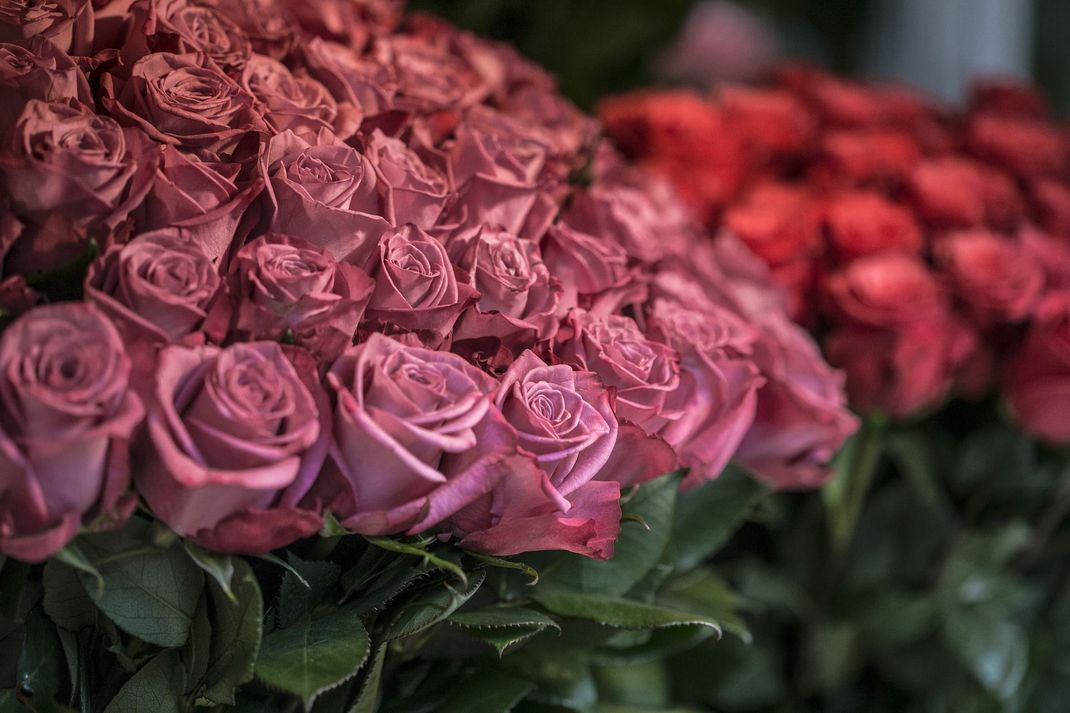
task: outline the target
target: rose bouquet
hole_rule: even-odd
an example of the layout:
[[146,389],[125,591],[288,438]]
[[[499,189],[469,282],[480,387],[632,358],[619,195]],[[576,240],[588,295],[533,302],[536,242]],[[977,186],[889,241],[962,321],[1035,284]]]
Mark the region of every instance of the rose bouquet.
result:
[[[1070,135],[1033,88],[1004,78],[978,81],[965,108],[944,107],[905,87],[845,80],[808,67],[787,67],[762,86],[721,86],[707,96],[682,90],[646,91],[605,100],[601,113],[609,133],[640,166],[670,178],[716,236],[750,246],[790,296],[791,313],[814,332],[831,364],[845,370],[850,403],[866,422],[840,461],[839,473],[817,498],[782,499],[776,516],[746,528],[721,566],[748,598],[767,598],[756,649],[729,646],[672,662],[685,697],[729,710],[848,709],[865,700],[867,710],[1059,710],[1069,685],[1060,663],[1067,656],[1066,517],[1070,511],[1070,395],[1066,387],[1070,372]],[[752,674],[763,693],[738,694],[732,685]],[[693,684],[699,667],[722,672],[711,684]]]
[[[384,0],[0,0],[0,257],[0,453],[4,709],[107,711],[237,706],[249,710],[506,710],[525,698],[585,709],[637,660],[649,660],[739,625],[732,607],[709,599],[716,575],[697,566],[719,546],[765,488],[808,489],[828,479],[828,461],[857,423],[847,410],[841,378],[787,314],[785,296],[742,243],[710,242],[667,183],[629,164],[599,137],[599,126],[558,95],[549,76],[511,51]],[[732,460],[758,479],[733,471],[718,480]]]

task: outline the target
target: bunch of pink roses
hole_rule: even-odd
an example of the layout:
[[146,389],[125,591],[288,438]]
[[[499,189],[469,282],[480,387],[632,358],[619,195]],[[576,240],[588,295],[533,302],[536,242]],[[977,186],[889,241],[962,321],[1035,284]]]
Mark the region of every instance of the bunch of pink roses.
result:
[[84,527],[121,523],[141,497],[154,514],[179,534],[218,552],[262,553],[316,533],[328,510],[348,529],[366,535],[430,532],[456,537],[464,547],[500,556],[550,548],[609,558],[619,530],[621,489],[683,466],[690,469],[685,485],[716,477],[733,457],[779,487],[810,487],[827,477],[826,462],[856,425],[845,406],[841,378],[786,315],[783,297],[742,244],[708,241],[667,185],[628,165],[599,139],[599,126],[557,94],[550,77],[509,50],[422,16],[403,17],[398,3],[385,0],[0,0],[0,249],[3,259],[0,305],[11,320],[0,340],[0,552],[31,561],[46,559]]

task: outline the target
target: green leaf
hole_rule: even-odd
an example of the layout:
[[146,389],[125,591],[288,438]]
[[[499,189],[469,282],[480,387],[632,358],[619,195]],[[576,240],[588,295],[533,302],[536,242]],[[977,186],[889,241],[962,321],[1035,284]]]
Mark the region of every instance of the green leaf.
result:
[[[374,572],[365,579],[358,580],[353,570],[346,573],[343,582],[348,579],[351,583],[344,598],[345,601],[355,598],[353,605],[358,613],[362,615],[374,610],[380,609],[400,595],[415,582],[433,571],[428,565],[405,558],[393,558],[384,570]],[[354,571],[360,567],[359,562]]]
[[122,531],[81,538],[83,550],[89,562],[100,572],[105,584],[102,592],[92,590],[93,577],[83,572],[82,579],[97,606],[122,629],[145,641],[164,647],[182,646],[186,642],[203,585],[203,574],[177,543],[163,550],[143,544],[149,527],[144,520],[132,519]]
[[1019,689],[1025,677],[1029,661],[1029,645],[1027,637],[1021,627],[1013,621],[993,615],[980,608],[967,608],[949,612],[944,622],[943,633],[944,642],[970,672],[988,691],[1001,700],[1010,700]]
[[76,542],[72,542],[54,555],[53,558],[89,576],[92,580],[93,585],[90,589],[98,596],[104,588],[104,579],[98,570],[82,551]]
[[187,553],[193,561],[207,575],[215,581],[229,599],[236,604],[237,600],[231,588],[231,582],[235,571],[234,558],[224,555],[209,552],[191,541],[185,541],[184,546]]
[[544,613],[523,607],[495,606],[481,609],[458,612],[449,617],[449,622],[466,630],[466,632],[494,647],[500,656],[510,649],[549,628],[560,630],[560,625],[553,619]]
[[18,619],[21,613],[21,603],[23,588],[31,569],[30,565],[11,558],[5,558],[0,567],[0,617],[5,617],[9,619]]
[[850,542],[880,462],[884,446],[885,419],[878,415],[871,415],[863,423],[859,431],[851,437],[836,458],[834,465],[835,475],[821,490],[829,523],[829,529],[833,547],[841,553]]
[[220,587],[214,583],[209,587],[209,605],[212,627],[210,657],[207,669],[199,686],[199,699],[209,705],[233,705],[235,690],[252,679],[262,638],[263,601],[255,574],[244,560],[235,557],[235,573],[232,579],[235,602],[225,595]]
[[738,636],[746,643],[750,643],[751,637],[741,613],[744,601],[740,595],[730,589],[727,583],[708,568],[702,568],[668,581],[658,593],[658,603],[679,610],[703,614],[718,622],[725,630]]
[[495,670],[481,669],[463,681],[456,689],[456,693],[445,702],[442,708],[442,713],[509,713],[535,686],[531,683]]
[[356,699],[347,713],[375,713],[379,701],[382,682],[382,673],[386,652],[386,646],[379,645],[372,655],[372,662],[365,674]]
[[681,474],[676,472],[642,485],[622,507],[623,515],[632,520],[623,522],[613,558],[604,561],[596,560],[571,553],[555,553],[544,556],[550,564],[543,568],[542,586],[573,589],[585,592],[613,595],[623,595],[640,581],[661,559],[672,532],[674,511]]
[[103,713],[182,713],[183,709],[182,688],[183,690],[182,669],[177,651],[171,650],[157,655],[130,678],[106,707]]
[[456,563],[437,556],[420,545],[407,543],[384,537],[364,537],[368,542],[375,546],[388,551],[419,557],[426,563],[451,573],[458,579],[462,587],[467,588],[467,576],[463,569]]
[[290,552],[286,554],[290,567],[281,582],[276,607],[276,620],[279,627],[289,626],[311,611],[323,599],[325,595],[338,581],[340,574],[340,566],[328,561],[305,561]]
[[370,646],[369,637],[359,617],[350,610],[337,609],[322,618],[314,619],[307,615],[292,626],[275,630],[264,636],[256,664],[256,677],[267,685],[299,696],[309,709],[317,696],[355,676],[368,657]]
[[719,637],[721,630],[719,623],[711,617],[701,614],[680,611],[614,597],[561,590],[536,591],[533,597],[536,602],[549,611],[560,616],[585,619],[615,628],[634,629],[655,629],[678,626],[695,626],[711,628]]
[[45,611],[58,626],[69,631],[75,631],[95,625],[98,611],[82,584],[78,571],[55,560],[51,560],[45,564],[43,575],[44,595],[43,603]]
[[25,624],[25,638],[18,664],[17,681],[20,688],[37,696],[52,698],[59,692],[64,680],[64,652],[55,627],[46,615],[41,606],[36,606],[28,615]]
[[296,577],[301,584],[306,587],[311,587],[309,583],[298,571],[285,561],[272,553],[265,553],[260,555],[256,555],[257,558],[275,565],[281,567],[289,573]]
[[446,619],[469,599],[479,589],[485,578],[485,574],[482,570],[474,573],[468,581],[467,589],[457,590],[444,582],[436,582],[411,595],[392,612],[383,629],[383,637],[386,642],[410,636]]
[[642,663],[595,667],[593,672],[598,685],[600,701],[637,706],[649,706],[648,710],[662,710],[671,701],[669,677],[664,662],[656,660]]
[[676,513],[672,523],[673,535],[672,543],[675,567],[680,571],[686,571],[694,568],[718,551],[749,515],[758,501],[768,493],[769,488],[740,468],[730,465],[719,478],[709,481],[680,494],[676,507]]

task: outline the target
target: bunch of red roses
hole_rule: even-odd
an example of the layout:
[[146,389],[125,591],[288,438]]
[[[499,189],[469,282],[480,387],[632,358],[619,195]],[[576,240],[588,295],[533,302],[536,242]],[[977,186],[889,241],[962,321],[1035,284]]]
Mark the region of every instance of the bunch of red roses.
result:
[[683,465],[691,483],[715,477],[735,457],[780,487],[809,486],[826,476],[825,463],[856,423],[845,409],[841,380],[788,315],[763,266],[736,243],[707,241],[672,191],[598,142],[599,126],[558,95],[550,77],[509,50],[425,17],[402,17],[398,3],[378,0],[0,0],[0,248],[4,260],[0,302],[10,323],[0,337],[0,551],[28,560],[46,559],[83,528],[122,521],[140,498],[176,532],[217,551],[258,554],[319,531],[327,510],[350,530],[366,535],[431,532],[454,536],[466,547],[498,555],[554,548],[608,558],[619,530],[621,489]]
[[669,176],[711,229],[738,238],[758,254],[792,295],[792,314],[821,333],[828,360],[846,371],[852,406],[904,416],[938,404],[951,390],[968,397],[986,394],[1000,382],[1017,416],[1029,431],[1051,441],[1070,441],[1070,132],[1049,117],[1045,101],[1032,89],[1005,79],[977,83],[966,111],[948,111],[900,85],[854,83],[805,67],[779,69],[769,87],[723,86],[708,98],[684,91],[644,92],[607,100],[601,110],[608,131],[641,166]]

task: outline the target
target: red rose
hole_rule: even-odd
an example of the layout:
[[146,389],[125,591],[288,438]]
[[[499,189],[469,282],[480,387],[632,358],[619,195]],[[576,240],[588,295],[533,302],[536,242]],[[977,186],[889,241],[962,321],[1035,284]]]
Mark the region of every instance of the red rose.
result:
[[979,156],[1002,166],[1012,173],[1022,176],[1065,176],[1068,166],[1068,153],[1065,139],[1055,127],[1044,121],[1023,117],[1012,117],[980,114],[971,118],[968,131],[969,146]]
[[825,221],[830,242],[842,261],[848,261],[867,254],[889,251],[917,254],[923,249],[923,238],[912,212],[890,201],[877,192],[865,191],[855,191],[838,195],[830,200],[825,209]]
[[1067,405],[1070,401],[1070,292],[1062,291],[1047,297],[1036,313],[1035,319],[1023,343],[1007,363],[1004,379],[1004,385],[1014,414],[1027,432],[1053,443],[1070,443],[1070,420],[1067,416]]
[[909,187],[921,216],[927,223],[939,227],[973,227],[987,224],[996,227],[1009,227],[1023,212],[1022,200],[1013,181],[1002,173],[965,158],[948,156],[919,163],[910,176]]
[[983,321],[1019,321],[1030,315],[1041,296],[1045,281],[1044,271],[1035,254],[1023,248],[1021,244],[985,231],[954,232],[941,238],[935,247],[936,257],[957,293],[969,310]]
[[756,254],[771,265],[780,265],[808,257],[817,251],[821,244],[820,216],[815,203],[805,187],[772,181],[763,181],[747,192],[740,201],[725,212],[723,225]]

